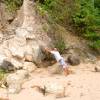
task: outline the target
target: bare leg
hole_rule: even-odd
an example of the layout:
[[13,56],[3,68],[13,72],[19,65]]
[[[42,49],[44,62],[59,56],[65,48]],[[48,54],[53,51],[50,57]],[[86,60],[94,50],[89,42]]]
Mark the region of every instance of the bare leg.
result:
[[70,74],[69,69],[67,68],[63,68],[64,74],[66,76]]

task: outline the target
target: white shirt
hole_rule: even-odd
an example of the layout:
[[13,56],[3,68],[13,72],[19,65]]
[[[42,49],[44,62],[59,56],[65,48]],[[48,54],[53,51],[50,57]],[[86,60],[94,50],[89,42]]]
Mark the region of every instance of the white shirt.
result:
[[59,52],[57,51],[50,51],[54,56],[57,61],[59,61],[61,58],[62,60],[62,58]]

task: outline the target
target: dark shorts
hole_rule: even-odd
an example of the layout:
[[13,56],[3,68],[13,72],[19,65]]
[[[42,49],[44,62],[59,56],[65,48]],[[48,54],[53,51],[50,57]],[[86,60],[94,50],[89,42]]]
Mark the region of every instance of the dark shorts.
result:
[[68,67],[66,62],[65,62],[63,58],[59,60],[60,65],[64,68],[67,68]]

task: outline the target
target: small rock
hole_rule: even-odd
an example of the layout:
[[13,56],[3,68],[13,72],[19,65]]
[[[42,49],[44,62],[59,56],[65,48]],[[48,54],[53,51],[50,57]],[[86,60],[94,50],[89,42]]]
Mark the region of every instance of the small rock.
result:
[[100,68],[96,67],[94,68],[95,72],[100,72]]
[[32,62],[33,60],[33,55],[29,54],[25,54],[25,61],[27,61]]
[[27,70],[28,72],[32,72],[37,68],[35,64],[31,62],[24,62],[23,69]]

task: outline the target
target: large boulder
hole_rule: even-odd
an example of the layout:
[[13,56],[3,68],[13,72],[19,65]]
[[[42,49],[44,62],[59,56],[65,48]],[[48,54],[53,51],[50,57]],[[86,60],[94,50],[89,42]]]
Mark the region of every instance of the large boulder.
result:
[[13,64],[15,69],[19,69],[23,68],[23,60],[12,58],[11,58],[10,62]]
[[13,55],[11,56],[20,60],[26,60],[24,61],[34,62],[38,64],[41,63],[41,62],[44,57],[44,56],[41,50],[41,45],[39,44],[37,40],[29,39],[31,38],[26,39],[25,37],[21,37],[15,36],[14,38],[9,41],[9,52]]
[[80,64],[80,61],[78,56],[74,55],[70,55],[70,57],[69,55],[67,60],[69,64],[70,63],[72,65],[76,65]]
[[66,90],[64,89],[66,89],[64,84],[60,82],[56,82],[58,81],[54,82],[49,82],[45,83],[45,88],[47,93],[50,93],[55,94],[56,98],[66,97],[64,96],[66,95],[65,92]]
[[0,68],[6,71],[14,71],[15,69],[14,65],[10,62],[6,60],[3,60],[3,62],[0,66]]
[[35,62],[36,64],[40,64],[42,60],[43,58],[44,60],[44,54],[42,53],[41,44],[37,41],[39,40],[34,39],[36,40],[28,39],[30,38],[26,39],[26,43],[27,43],[25,47],[25,54],[24,55],[25,61]]
[[[9,41],[9,50],[11,51],[12,55],[13,56],[21,59],[24,58],[25,48],[24,48],[26,44],[26,39],[23,37],[19,37],[15,36],[14,38]],[[13,42],[12,43],[12,41],[13,41]]]
[[2,43],[4,44],[0,46],[0,68],[4,69],[6,71],[10,71],[14,70],[14,65],[7,59],[9,58],[10,60],[11,56],[11,52],[7,49],[7,42],[4,42],[6,43]]
[[8,74],[7,81],[6,79],[9,89],[8,88],[9,92],[10,93],[16,93],[20,92],[23,79],[23,78],[20,77],[16,74],[10,74],[9,76]]
[[24,70],[20,70],[15,73],[11,74],[9,74],[6,79],[6,80],[8,87],[9,94],[10,93],[17,93],[21,91],[22,85],[26,78],[27,80],[28,76],[28,72]]

